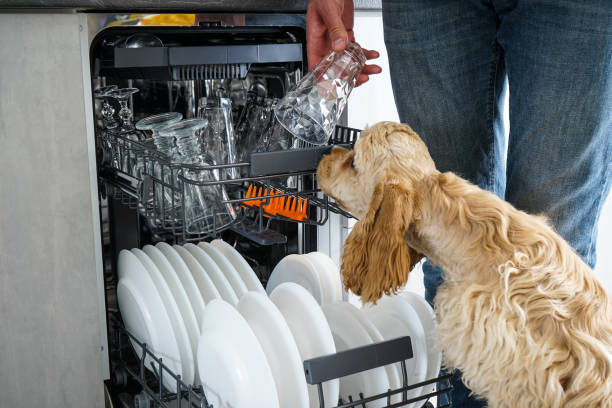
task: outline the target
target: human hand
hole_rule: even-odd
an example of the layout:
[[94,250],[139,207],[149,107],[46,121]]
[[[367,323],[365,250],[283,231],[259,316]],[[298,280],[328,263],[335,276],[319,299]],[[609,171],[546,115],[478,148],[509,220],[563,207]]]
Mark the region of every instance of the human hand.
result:
[[[354,11],[353,0],[310,0],[306,18],[306,33],[308,64],[309,70],[328,54],[330,50],[338,52],[343,51],[349,41],[355,42],[353,29],[354,17]],[[357,81],[357,86],[367,81],[370,75],[382,72],[380,65],[365,65]],[[365,55],[368,60],[378,58],[380,54],[376,51],[363,49]]]

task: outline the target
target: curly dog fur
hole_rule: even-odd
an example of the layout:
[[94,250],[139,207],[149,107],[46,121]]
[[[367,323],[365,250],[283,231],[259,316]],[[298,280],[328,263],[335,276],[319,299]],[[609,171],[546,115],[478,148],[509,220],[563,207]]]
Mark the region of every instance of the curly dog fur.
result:
[[334,198],[340,206],[360,218],[345,243],[341,268],[344,285],[367,302],[375,302],[384,294],[391,294],[406,282],[410,270],[424,256],[445,271],[445,281],[435,297],[435,309],[439,321],[437,346],[444,352],[444,366],[462,370],[464,382],[479,396],[486,399],[490,407],[565,407],[569,408],[600,407],[612,408],[612,301],[592,271],[550,225],[545,217],[530,215],[516,209],[508,203],[451,173],[438,172],[425,145],[409,126],[384,121],[364,131],[353,151],[336,148],[320,162],[317,179],[324,192]]

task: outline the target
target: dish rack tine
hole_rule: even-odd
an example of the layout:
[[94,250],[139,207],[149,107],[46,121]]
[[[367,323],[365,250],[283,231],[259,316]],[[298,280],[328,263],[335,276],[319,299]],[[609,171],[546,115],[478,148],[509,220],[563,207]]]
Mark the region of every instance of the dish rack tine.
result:
[[[405,387],[408,385],[407,374],[407,369],[405,359],[400,361],[402,373],[402,386]],[[407,391],[403,391],[402,394],[402,401],[406,401],[407,399]]]

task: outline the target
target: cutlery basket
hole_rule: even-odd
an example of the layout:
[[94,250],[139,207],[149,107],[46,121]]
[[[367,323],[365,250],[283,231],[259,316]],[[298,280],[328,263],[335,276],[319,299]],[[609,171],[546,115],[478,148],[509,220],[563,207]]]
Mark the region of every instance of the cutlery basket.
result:
[[[326,403],[323,396],[322,383],[326,381],[395,363],[400,362],[402,369],[403,386],[377,395],[366,395],[350,396],[348,401],[339,400],[335,408],[364,408],[373,403],[386,408],[403,407],[409,405],[417,407],[434,408],[430,398],[437,397],[436,408],[451,408],[450,392],[452,388],[450,381],[451,373],[414,384],[408,384],[406,365],[405,361],[413,357],[410,337],[402,337],[304,361],[304,370],[307,383],[317,385],[320,407],[324,408]],[[207,400],[203,387],[184,383],[181,378],[165,365],[162,358],[155,355],[146,344],[142,343],[117,322],[117,349],[119,363],[113,375],[123,383],[117,385],[125,387],[129,384],[141,390],[136,395],[134,402],[136,408],[153,406],[167,408],[214,408]],[[177,392],[169,392],[158,379],[169,375],[177,382]],[[435,389],[414,398],[407,398],[407,391],[435,384]],[[130,340],[142,348],[141,355],[137,356],[130,344]],[[397,395],[402,399],[398,402],[392,402],[392,398]],[[147,360],[151,365],[148,370],[144,365]]]

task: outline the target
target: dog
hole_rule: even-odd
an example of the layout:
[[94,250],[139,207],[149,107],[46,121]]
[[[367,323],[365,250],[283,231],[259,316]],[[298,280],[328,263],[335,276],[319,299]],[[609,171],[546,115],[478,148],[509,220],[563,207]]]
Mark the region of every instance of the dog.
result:
[[445,278],[434,301],[438,322],[437,347],[443,351],[445,368],[462,370],[464,383],[492,408],[521,407],[612,408],[612,300],[589,267],[555,231],[545,217],[530,215],[450,172],[442,173],[437,170],[425,144],[408,125],[383,122],[363,131],[353,150],[336,147],[317,166],[317,179],[322,191],[359,219],[345,242],[341,265],[343,284],[365,302],[376,302],[383,294],[391,295],[406,283],[409,271],[424,257],[444,270]]

